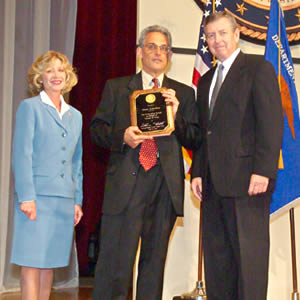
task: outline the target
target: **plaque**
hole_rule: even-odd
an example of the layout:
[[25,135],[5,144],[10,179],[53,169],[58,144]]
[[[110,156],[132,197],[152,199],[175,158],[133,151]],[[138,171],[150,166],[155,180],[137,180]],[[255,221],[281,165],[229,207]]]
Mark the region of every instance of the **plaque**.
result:
[[155,89],[143,90],[137,90],[131,95],[130,100],[131,124],[132,126],[136,126],[146,135],[157,136],[170,135],[174,129],[174,120],[173,116],[172,105],[165,102],[165,97],[163,97],[162,92],[168,89],[164,88],[153,88]]

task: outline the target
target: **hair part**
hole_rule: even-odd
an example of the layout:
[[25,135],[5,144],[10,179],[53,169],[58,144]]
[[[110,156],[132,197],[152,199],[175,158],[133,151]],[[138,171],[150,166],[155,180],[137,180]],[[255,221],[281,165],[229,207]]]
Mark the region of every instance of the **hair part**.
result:
[[70,63],[67,57],[63,54],[56,51],[50,50],[37,57],[36,59],[29,69],[27,73],[27,77],[28,91],[30,95],[35,96],[39,94],[44,88],[41,78],[44,73],[49,66],[51,66],[55,59],[59,59],[66,74],[66,80],[65,85],[61,92],[63,94],[68,92],[77,84],[78,80],[75,70]]
[[145,43],[146,35],[152,32],[158,32],[166,36],[168,44],[168,47],[172,48],[172,39],[171,34],[168,29],[160,25],[151,25],[142,30],[141,34],[140,32],[139,43],[139,47],[143,48]]
[[238,27],[236,20],[233,15],[226,11],[222,11],[220,12],[216,12],[211,14],[206,17],[205,17],[203,25],[204,25],[204,32],[206,27],[206,26],[211,23],[216,21],[222,18],[226,18],[229,22],[232,28],[233,33]]

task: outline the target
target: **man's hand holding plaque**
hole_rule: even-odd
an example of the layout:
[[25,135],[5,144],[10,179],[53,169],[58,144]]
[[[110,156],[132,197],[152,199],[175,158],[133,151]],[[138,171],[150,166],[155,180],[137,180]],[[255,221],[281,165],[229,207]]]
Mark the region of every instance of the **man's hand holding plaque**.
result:
[[153,88],[155,89],[143,90],[138,90],[134,92],[131,96],[130,100],[131,118],[131,126],[137,126],[140,131],[142,135],[155,136],[170,135],[174,130],[174,118],[175,118],[179,103],[178,99],[175,96],[175,91],[171,89],[161,88]]
[[135,148],[145,140],[148,139],[153,139],[153,137],[152,136],[143,134],[143,132],[136,126],[130,126],[125,130],[124,137],[124,141],[126,144],[132,148]]

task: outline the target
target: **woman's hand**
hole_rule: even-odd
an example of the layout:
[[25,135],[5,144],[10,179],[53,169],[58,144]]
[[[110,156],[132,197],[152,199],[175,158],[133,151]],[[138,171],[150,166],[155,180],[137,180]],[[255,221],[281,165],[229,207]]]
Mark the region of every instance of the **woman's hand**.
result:
[[29,202],[25,202],[21,203],[20,208],[23,213],[31,220],[36,220],[36,205],[35,201],[27,201]]
[[76,203],[74,207],[75,212],[74,217],[74,226],[76,226],[80,221],[83,215],[82,209],[80,205],[76,205]]

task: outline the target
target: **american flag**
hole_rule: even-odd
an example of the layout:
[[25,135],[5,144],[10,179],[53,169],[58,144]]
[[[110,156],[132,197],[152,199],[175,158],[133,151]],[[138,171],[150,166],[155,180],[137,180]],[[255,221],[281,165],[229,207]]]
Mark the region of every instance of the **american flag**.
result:
[[204,9],[202,21],[200,27],[200,31],[197,50],[196,54],[195,63],[193,74],[192,84],[195,90],[196,90],[197,85],[199,78],[205,74],[212,66],[213,57],[209,51],[204,32],[204,28],[203,23],[206,16],[210,15],[213,11],[214,6],[215,12],[224,10],[221,0],[206,0],[205,8]]
[[[210,15],[213,11],[213,6],[215,12],[224,10],[221,0],[206,0],[205,8],[203,14],[202,22],[201,22],[199,38],[198,42],[198,46],[196,54],[195,63],[193,73],[192,85],[196,92],[197,85],[199,78],[205,74],[213,65],[213,57],[209,51],[208,46],[206,42],[203,23],[206,16]],[[192,151],[183,148],[184,165],[185,171],[186,179],[189,180],[190,176],[191,169],[190,169],[192,161]]]

